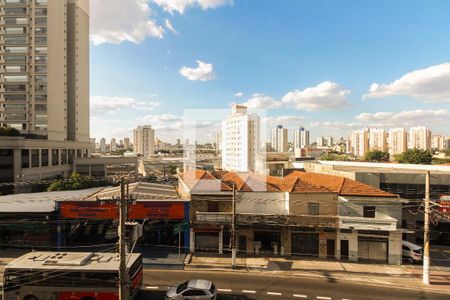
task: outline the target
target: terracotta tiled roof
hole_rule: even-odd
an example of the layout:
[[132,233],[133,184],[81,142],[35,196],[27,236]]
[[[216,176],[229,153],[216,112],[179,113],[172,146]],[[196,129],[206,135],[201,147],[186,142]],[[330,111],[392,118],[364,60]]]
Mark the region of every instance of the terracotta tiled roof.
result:
[[253,173],[240,173],[228,172],[221,177],[221,180],[227,184],[228,186],[232,187],[234,182],[237,191],[247,192],[256,191],[278,192],[281,191],[280,184],[282,183],[282,179],[280,178]]
[[291,193],[332,193],[332,191],[322,186],[317,186],[309,183],[297,177],[293,176],[291,177],[285,177],[281,186],[284,192],[285,191]]
[[391,194],[381,190],[360,182],[356,181],[343,177],[336,176],[324,174],[314,173],[308,173],[296,171],[285,177],[286,179],[293,178],[299,178],[303,181],[317,186],[321,186],[326,188],[341,195],[346,196],[357,196],[380,197],[398,197],[398,195]]
[[233,190],[229,186],[225,184],[220,180],[213,176],[209,173],[203,170],[196,169],[194,170],[190,170],[179,175],[184,183],[188,186],[191,191],[229,191]]

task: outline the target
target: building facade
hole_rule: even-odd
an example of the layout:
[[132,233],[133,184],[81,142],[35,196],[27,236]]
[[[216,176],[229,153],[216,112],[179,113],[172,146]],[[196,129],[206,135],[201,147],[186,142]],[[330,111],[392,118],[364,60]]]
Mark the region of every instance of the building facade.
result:
[[385,152],[387,149],[387,132],[383,129],[371,128],[369,131],[369,151],[373,151],[376,150]]
[[364,129],[353,131],[351,135],[351,152],[354,156],[363,158],[365,155],[369,150],[369,131],[366,127]]
[[408,136],[407,131],[403,128],[394,128],[389,130],[388,137],[388,150],[391,158],[394,158],[394,156],[402,153],[406,151],[408,147]]
[[271,139],[271,147],[274,151],[279,152],[287,152],[288,150],[288,129],[283,127],[282,125],[278,125],[275,129],[272,130]]
[[304,127],[300,126],[297,130],[294,131],[293,148],[296,149],[305,148],[309,146],[310,146],[310,133],[308,129],[307,131]]
[[140,126],[134,129],[133,144],[134,154],[141,155],[146,158],[153,156],[155,152],[155,131],[148,125],[143,125],[145,126]]
[[440,135],[433,135],[431,139],[431,149],[438,150],[445,150],[445,140],[444,136]]
[[430,150],[431,148],[431,131],[429,128],[425,127],[412,127],[414,128],[410,128],[409,135],[409,143],[408,148],[411,149],[415,149]]
[[221,145],[222,161],[222,168],[226,170],[244,172],[251,171],[255,171],[256,164],[260,151],[260,118],[255,114],[247,114],[247,107],[240,105],[234,105],[232,108],[232,112],[222,123],[222,141]]

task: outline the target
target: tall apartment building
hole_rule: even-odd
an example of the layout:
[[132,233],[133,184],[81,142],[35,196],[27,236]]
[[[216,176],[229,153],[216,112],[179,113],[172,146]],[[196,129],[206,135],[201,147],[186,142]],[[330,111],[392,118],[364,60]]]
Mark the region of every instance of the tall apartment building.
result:
[[387,150],[387,133],[384,129],[380,129],[372,128],[369,131],[369,150],[372,151],[376,150],[380,151],[384,151],[383,152]]
[[409,135],[409,143],[408,148],[413,149],[418,148],[416,149],[430,150],[431,148],[431,131],[429,128],[425,127],[412,127],[414,128],[410,128]]
[[116,152],[117,150],[117,142],[115,138],[111,138],[110,143],[110,152]]
[[106,153],[106,140],[105,138],[101,138],[100,143],[100,153]]
[[362,129],[353,131],[351,135],[351,153],[356,156],[359,157],[364,157],[365,155],[369,150],[369,130],[366,128]]
[[256,167],[260,150],[260,118],[255,114],[247,114],[247,107],[242,105],[233,105],[231,115],[230,113],[222,123],[222,141],[221,145],[222,161],[222,168],[229,171],[245,172],[250,171],[256,171]]
[[216,152],[218,152],[219,153],[221,149],[222,139],[222,132],[220,131],[218,131],[215,136],[215,138]]
[[321,136],[317,138],[316,143],[317,147],[329,147],[333,146],[334,142],[334,141],[333,137],[329,136],[325,137],[323,136]]
[[145,125],[143,126],[138,126],[134,131],[133,137],[134,153],[140,155],[147,158],[153,156],[155,152],[155,132],[150,125]]
[[388,137],[388,149],[391,159],[396,155],[400,154],[406,151],[408,146],[408,142],[407,137],[408,136],[407,131],[403,128],[393,128],[389,130]]
[[433,135],[431,139],[431,148],[437,150],[444,150],[445,148],[445,140],[444,136],[440,135]]
[[88,156],[91,148],[89,133],[89,0],[0,0],[0,125],[20,130],[20,137],[0,137],[0,144],[2,167],[4,171],[0,176],[0,182],[45,178],[58,175],[66,175],[74,158]]
[[450,136],[448,136],[445,141],[445,144],[444,148],[448,150],[450,150]]
[[96,139],[94,138],[92,138],[90,139],[91,143],[91,152],[96,152]]
[[294,131],[293,147],[294,149],[305,148],[309,146],[310,144],[310,133],[308,129],[307,131],[304,127],[300,126],[297,130]]
[[275,129],[272,130],[271,141],[271,146],[274,151],[279,152],[287,152],[288,150],[288,129],[283,127],[282,125],[278,125]]
[[126,137],[125,139],[124,137],[124,149],[127,150],[131,149],[130,138]]

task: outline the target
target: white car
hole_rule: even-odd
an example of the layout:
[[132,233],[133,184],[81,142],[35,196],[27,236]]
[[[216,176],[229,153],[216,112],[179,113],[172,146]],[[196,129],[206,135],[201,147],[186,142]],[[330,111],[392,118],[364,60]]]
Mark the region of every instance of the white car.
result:
[[166,294],[166,300],[217,300],[217,292],[215,287],[212,282],[207,280],[196,279],[194,280],[190,280],[169,289]]
[[408,260],[408,262],[413,263],[422,261],[422,256],[423,254],[422,247],[407,241],[402,241],[402,256],[403,258]]

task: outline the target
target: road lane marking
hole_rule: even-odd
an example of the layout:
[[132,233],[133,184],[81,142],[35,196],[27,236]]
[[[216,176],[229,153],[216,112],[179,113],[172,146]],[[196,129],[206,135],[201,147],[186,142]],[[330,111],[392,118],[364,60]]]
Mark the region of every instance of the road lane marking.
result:
[[144,288],[149,289],[159,289],[159,287],[155,286],[147,286]]
[[281,296],[282,294],[283,293],[276,292],[272,292],[268,291],[267,294],[268,295]]
[[217,289],[218,291],[223,292],[230,292],[233,290],[229,289]]
[[316,299],[325,300],[331,300],[331,297],[329,297],[317,296]]
[[308,296],[307,295],[299,294],[293,294],[293,297],[300,298],[307,298]]
[[242,290],[243,293],[255,294],[256,292],[257,291],[251,290]]

